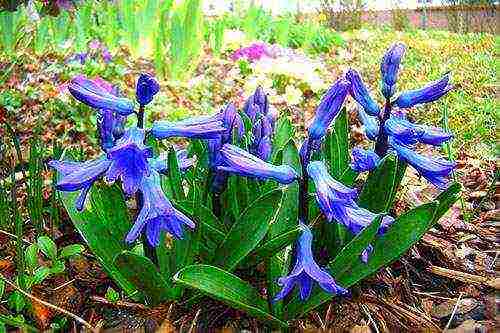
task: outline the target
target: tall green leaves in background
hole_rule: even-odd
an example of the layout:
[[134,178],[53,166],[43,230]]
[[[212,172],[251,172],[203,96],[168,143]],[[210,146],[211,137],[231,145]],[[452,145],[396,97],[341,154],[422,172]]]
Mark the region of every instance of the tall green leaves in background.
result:
[[200,3],[200,0],[187,0],[183,5],[174,10],[172,14],[169,33],[170,48],[169,53],[170,58],[169,71],[171,77],[175,80],[181,79],[193,70],[197,63],[197,58],[200,53],[202,45],[202,31],[201,27],[203,20]]

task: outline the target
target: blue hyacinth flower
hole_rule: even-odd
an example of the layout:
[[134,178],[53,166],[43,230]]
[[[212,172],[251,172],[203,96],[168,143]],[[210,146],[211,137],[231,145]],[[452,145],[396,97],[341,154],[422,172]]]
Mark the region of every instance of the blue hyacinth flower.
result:
[[216,139],[227,130],[225,129],[221,120],[209,121],[202,120],[200,123],[190,123],[190,121],[171,122],[167,121],[155,121],[151,129],[151,132],[154,137],[158,139],[162,139],[174,137],[182,137],[194,139]]
[[318,283],[321,288],[328,293],[339,295],[348,295],[349,291],[337,284],[335,280],[327,271],[323,269],[315,262],[312,251],[312,244],[313,236],[311,231],[308,227],[301,223],[302,232],[297,242],[297,246],[296,261],[294,267],[289,275],[282,277],[278,279],[278,284],[284,288],[274,297],[274,302],[284,298],[297,286],[299,290],[299,296],[302,301],[306,300],[310,296],[314,282]]
[[380,129],[379,122],[377,118],[378,117],[369,116],[362,108],[358,108],[358,113],[361,123],[362,123],[365,134],[370,140],[375,141],[379,133]]
[[78,211],[82,211],[84,207],[86,198],[91,186],[105,174],[112,162],[108,160],[103,156],[94,160],[84,162],[64,161],[50,160],[48,165],[57,171],[61,176],[55,187],[61,191],[71,192],[76,191],[80,191],[80,192],[75,202],[75,206]]
[[422,143],[437,146],[441,145],[445,142],[453,138],[453,134],[446,132],[442,129],[437,127],[422,125],[418,125],[421,131],[418,141]]
[[107,152],[107,158],[112,162],[105,175],[105,181],[112,183],[120,178],[123,190],[127,195],[131,195],[135,194],[144,177],[149,176],[151,169],[148,163],[147,159],[153,156],[152,150],[144,145],[145,131],[136,127],[130,127],[121,139],[117,141],[116,145]]
[[324,137],[328,128],[339,112],[350,88],[350,82],[343,78],[340,78],[331,86],[325,94],[316,110],[314,119],[308,130],[309,138],[314,140],[318,140]]
[[153,99],[154,95],[156,95],[159,91],[160,87],[156,79],[148,74],[143,73],[139,77],[137,81],[136,88],[136,99],[138,103],[142,106],[149,104]]
[[182,213],[174,208],[163,192],[161,186],[160,175],[153,169],[148,177],[143,177],[139,188],[142,195],[142,206],[134,224],[132,228],[126,236],[126,242],[132,243],[145,231],[147,241],[152,246],[158,246],[160,243],[160,232],[164,230],[171,234],[175,238],[179,239],[183,238],[183,224],[192,229],[195,228],[195,223]]
[[103,109],[110,110],[124,116],[131,114],[134,109],[133,103],[128,99],[116,96],[102,86],[98,84],[93,80],[91,80],[83,76],[77,76],[71,80],[68,89],[75,98],[81,102],[91,107],[102,110]]
[[298,179],[298,175],[292,167],[285,165],[276,166],[268,163],[240,148],[230,144],[224,144],[220,150],[220,163],[217,167],[217,170],[239,175],[247,177],[251,177],[263,180],[267,179],[271,179],[283,184],[288,184]]
[[414,124],[403,117],[399,116],[391,115],[384,125],[384,130],[387,135],[406,145],[409,145],[417,143],[419,138],[422,134],[423,130],[419,125]]
[[367,113],[372,116],[378,116],[380,112],[380,108],[370,95],[358,72],[354,69],[350,69],[346,74],[346,78],[351,82],[350,93],[351,95],[356,101],[365,111]]
[[321,210],[330,223],[336,216],[343,214],[343,206],[354,202],[357,197],[357,191],[342,184],[331,177],[324,162],[320,161],[312,161],[307,167],[307,171],[309,176],[314,182],[316,189],[316,200]]
[[[344,211],[338,216],[334,216],[337,222],[345,226],[351,233],[355,235],[359,234],[362,230],[373,222],[377,216],[377,214],[373,213],[366,209],[358,206],[356,203],[352,203],[343,207]],[[394,218],[386,214],[382,219],[381,224],[378,230],[378,235],[383,235],[394,221]]]
[[271,156],[272,148],[272,143],[271,139],[273,132],[272,126],[267,117],[261,116],[259,120],[253,125],[252,132],[252,141],[249,148],[250,152],[254,155],[267,162]]
[[405,52],[406,47],[403,43],[397,42],[392,45],[385,53],[380,66],[382,81],[382,93],[386,99],[390,99],[394,95],[401,60]]
[[359,147],[353,148],[351,153],[352,159],[351,168],[355,171],[359,173],[372,170],[376,168],[380,162],[380,158],[374,151],[370,150],[366,150]]
[[266,94],[263,89],[259,85],[255,91],[246,101],[243,108],[243,112],[250,118],[253,123],[258,116],[268,115],[270,108],[268,99]]
[[[184,173],[193,166],[196,162],[196,156],[188,157],[188,153],[186,149],[181,149],[176,151],[177,163],[180,171]],[[148,161],[150,166],[159,173],[164,174],[168,174],[169,170],[168,161],[168,152],[163,152],[157,157]]]
[[441,158],[432,158],[417,153],[410,148],[392,139],[388,142],[390,142],[391,147],[395,149],[399,157],[403,159],[414,168],[418,171],[418,173],[439,189],[446,189],[449,183],[448,178],[455,167],[457,163]]
[[433,102],[446,94],[453,89],[453,85],[449,84],[450,76],[449,72],[440,79],[429,83],[425,86],[419,89],[407,91],[402,92],[397,98],[394,103],[394,105],[400,108],[410,108],[416,105],[421,104]]

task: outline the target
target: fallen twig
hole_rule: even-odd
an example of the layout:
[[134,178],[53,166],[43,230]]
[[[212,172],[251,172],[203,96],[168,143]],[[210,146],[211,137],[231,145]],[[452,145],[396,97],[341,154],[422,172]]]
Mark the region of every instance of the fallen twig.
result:
[[114,306],[123,308],[127,308],[132,310],[136,310],[143,311],[149,310],[149,308],[142,304],[123,301],[117,300],[119,301],[113,302],[112,302],[103,297],[97,296],[92,296],[89,298],[95,302],[103,304],[110,306]]
[[451,315],[443,331],[446,331],[449,327],[450,326],[458,308],[462,297],[463,293],[460,293]]
[[468,283],[479,284],[488,286],[498,290],[500,289],[500,278],[492,278],[475,275],[459,271],[449,269],[437,266],[430,266],[427,270],[432,273],[445,277]]
[[0,273],[0,278],[13,288],[17,290],[22,294],[27,297],[45,306],[61,313],[67,316],[72,318],[86,327],[92,332],[97,333],[101,331],[93,327],[92,325],[82,318],[62,308],[40,299],[36,297],[25,291],[12,282],[6,278]]

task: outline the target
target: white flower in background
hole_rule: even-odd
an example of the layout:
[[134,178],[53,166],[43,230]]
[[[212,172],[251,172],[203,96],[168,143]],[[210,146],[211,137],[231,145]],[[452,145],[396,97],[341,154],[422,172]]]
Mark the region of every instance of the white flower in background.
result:
[[262,74],[254,76],[252,76],[245,80],[244,88],[244,92],[245,96],[250,96],[255,90],[258,86],[261,86],[269,95],[271,89],[273,85],[273,80],[269,77]]
[[235,50],[241,47],[245,43],[246,39],[245,33],[243,31],[237,30],[225,30],[224,32],[223,45],[223,49],[226,50]]
[[302,99],[302,94],[301,90],[292,85],[287,85],[285,89],[284,99],[287,104],[290,105],[297,105],[301,103]]

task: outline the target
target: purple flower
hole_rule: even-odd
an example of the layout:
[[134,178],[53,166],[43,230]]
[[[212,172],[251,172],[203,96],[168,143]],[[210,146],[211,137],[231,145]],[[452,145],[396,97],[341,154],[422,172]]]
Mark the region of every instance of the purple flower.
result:
[[420,104],[429,103],[434,101],[438,99],[453,89],[453,85],[449,84],[450,74],[448,73],[440,79],[429,83],[425,86],[419,89],[402,92],[398,97],[394,103],[397,107],[402,108],[410,108],[416,105]]
[[82,65],[84,65],[88,57],[88,53],[86,52],[79,52],[81,53],[76,53],[72,56],[67,59],[66,62],[68,63],[73,62],[77,62],[81,64]]
[[448,178],[455,167],[457,163],[441,158],[433,158],[418,154],[408,147],[400,143],[393,139],[390,139],[390,144],[396,151],[399,157],[405,160],[409,164],[417,170],[419,174],[425,178],[431,183],[440,189],[445,189],[449,184]]
[[148,177],[152,171],[146,159],[153,157],[152,150],[144,145],[145,131],[136,127],[133,127],[128,129],[122,138],[118,141],[114,147],[107,152],[107,158],[112,162],[105,176],[105,180],[111,183],[120,178],[122,182],[122,188],[127,195],[131,195],[135,194],[144,177]]
[[302,232],[297,242],[297,249],[295,265],[289,275],[279,278],[278,284],[284,288],[273,298],[275,302],[282,299],[291,292],[297,284],[299,291],[299,296],[302,301],[306,300],[311,294],[313,282],[317,282],[322,289],[327,292],[332,294],[345,295],[350,292],[337,284],[333,277],[325,270],[321,268],[315,261],[312,252],[312,240],[313,238],[311,230],[301,222]]
[[[181,172],[185,172],[195,164],[196,160],[196,156],[189,158],[188,153],[186,149],[176,150],[177,163]],[[150,166],[154,169],[160,173],[164,174],[168,174],[169,167],[168,166],[168,153],[164,152],[157,157],[149,161]]]
[[337,181],[330,176],[324,163],[320,161],[312,161],[307,167],[308,174],[315,183],[316,191],[316,199],[321,210],[329,222],[330,222],[336,217],[344,214],[344,210],[343,206],[354,203],[357,197],[357,190],[348,187]]
[[243,108],[244,113],[253,121],[260,115],[268,115],[270,106],[267,96],[262,88],[263,87],[258,86],[253,94],[247,99]]
[[273,131],[271,125],[266,116],[262,116],[253,126],[252,131],[252,142],[250,146],[250,152],[254,155],[267,162],[271,156],[272,148],[271,135],[272,137]]
[[328,128],[331,123],[335,118],[340,110],[347,94],[350,88],[350,82],[340,77],[329,89],[323,97],[318,107],[317,107],[314,119],[308,131],[310,138],[315,140],[320,139],[325,135]]
[[116,96],[102,86],[102,84],[98,84],[95,80],[91,80],[83,76],[77,76],[70,81],[68,89],[75,98],[81,102],[97,109],[103,109],[110,110],[124,116],[131,114],[133,112],[134,106],[130,100]]
[[234,61],[244,58],[251,61],[259,60],[264,57],[271,57],[271,55],[267,48],[267,45],[264,43],[254,43],[249,46],[241,48],[237,50],[231,55],[231,59]]
[[126,242],[133,243],[145,229],[146,238],[151,246],[158,246],[160,242],[160,234],[161,230],[165,230],[177,239],[183,238],[183,224],[192,229],[196,226],[186,215],[174,208],[163,192],[161,186],[160,176],[156,171],[152,170],[150,175],[142,178],[139,188],[141,192],[143,201],[140,211],[132,228],[126,237]]
[[223,125],[222,120],[208,121],[205,120],[209,118],[204,118],[199,122],[192,122],[188,119],[180,122],[158,121],[154,122],[151,131],[153,136],[158,139],[163,139],[173,137],[181,137],[197,139],[217,139],[222,134],[226,132],[226,129]]
[[375,141],[379,133],[380,129],[378,118],[370,116],[361,108],[358,108],[358,114],[362,124],[363,124],[363,127],[365,134],[370,140]]
[[244,126],[243,121],[238,113],[234,104],[230,103],[217,115],[223,122],[224,127],[226,128],[226,132],[222,134],[222,143],[230,143],[232,138],[233,130],[237,129],[236,130],[238,139],[241,139],[245,133],[245,129]]
[[451,139],[454,136],[450,133],[446,132],[440,128],[422,125],[418,125],[421,131],[420,135],[417,140],[422,143],[438,146]]
[[153,99],[154,95],[158,93],[160,88],[158,83],[155,78],[147,74],[142,73],[139,77],[137,81],[136,90],[136,99],[138,103],[142,106],[149,104]]
[[418,139],[422,134],[423,130],[419,126],[412,123],[403,117],[391,115],[389,119],[385,122],[384,129],[388,136],[389,136],[404,144],[415,144],[418,140]]
[[[372,220],[373,222],[378,215],[364,208],[359,207],[356,203],[351,203],[353,204],[344,206],[344,212],[338,216],[335,217],[336,220],[347,228],[352,234],[356,235],[360,233],[364,228],[371,224]],[[383,235],[394,221],[393,217],[387,215],[382,218],[382,221],[377,233],[379,235]]]
[[404,44],[400,42],[396,42],[386,52],[382,60],[380,68],[381,72],[382,80],[382,93],[386,99],[390,99],[394,93],[400,65],[403,56],[406,48]]
[[268,163],[240,148],[230,144],[224,144],[220,150],[220,164],[217,168],[217,170],[223,171],[247,177],[252,177],[260,179],[272,179],[283,184],[288,184],[298,179],[298,176],[294,169],[287,165],[276,166]]
[[58,171],[62,176],[56,185],[57,190],[71,192],[76,191],[80,191],[75,203],[75,206],[78,211],[82,211],[84,207],[86,197],[93,183],[102,177],[112,163],[103,156],[94,160],[84,162],[64,161],[50,160],[48,165]]
[[357,147],[352,150],[352,159],[351,168],[355,171],[359,173],[361,172],[370,171],[376,168],[380,162],[380,158],[375,152],[371,150],[367,150]]
[[103,58],[104,63],[108,64],[111,63],[112,59],[112,56],[109,50],[104,46],[103,45],[101,52],[102,60]]
[[350,69],[346,74],[346,78],[351,82],[350,94],[365,111],[367,113],[372,116],[378,116],[380,112],[380,108],[370,95],[358,72],[354,69]]
[[56,4],[58,8],[62,8],[69,11],[70,10],[74,9],[74,5],[72,1],[70,0],[56,0]]

